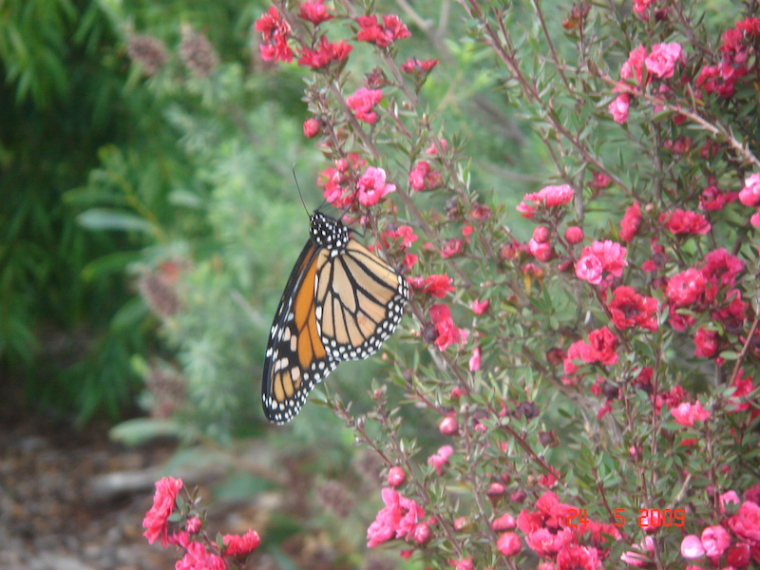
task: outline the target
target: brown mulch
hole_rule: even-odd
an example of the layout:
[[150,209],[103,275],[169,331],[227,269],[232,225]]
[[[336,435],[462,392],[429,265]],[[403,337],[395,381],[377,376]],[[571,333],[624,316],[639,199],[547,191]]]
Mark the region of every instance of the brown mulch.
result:
[[0,381],[0,449],[0,568],[7,570],[152,570],[173,568],[176,557],[154,545],[150,546],[142,535],[141,521],[152,502],[152,492],[148,491],[94,500],[87,491],[95,477],[112,472],[139,470],[161,464],[174,451],[169,444],[131,450],[110,441],[107,434],[108,425],[90,425],[78,431],[68,421],[52,419],[47,413],[27,409],[18,390],[8,383]]

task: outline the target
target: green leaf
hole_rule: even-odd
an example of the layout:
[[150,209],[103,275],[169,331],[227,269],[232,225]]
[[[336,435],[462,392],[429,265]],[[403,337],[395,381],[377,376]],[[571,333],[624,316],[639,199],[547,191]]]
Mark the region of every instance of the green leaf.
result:
[[106,230],[137,231],[150,234],[155,232],[154,226],[149,222],[135,215],[122,211],[103,208],[93,208],[83,212],[77,216],[77,221],[84,227],[90,230]]

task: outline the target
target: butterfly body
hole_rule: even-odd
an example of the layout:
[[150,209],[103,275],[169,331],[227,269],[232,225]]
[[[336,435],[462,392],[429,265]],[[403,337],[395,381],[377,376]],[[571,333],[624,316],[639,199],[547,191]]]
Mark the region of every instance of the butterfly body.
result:
[[310,237],[290,275],[272,326],[265,358],[262,385],[262,402],[265,414],[270,421],[280,424],[287,422],[297,414],[311,390],[343,361],[366,359],[377,351],[399,324],[408,295],[408,286],[405,278],[354,239],[349,230],[342,222],[317,211],[311,217]]

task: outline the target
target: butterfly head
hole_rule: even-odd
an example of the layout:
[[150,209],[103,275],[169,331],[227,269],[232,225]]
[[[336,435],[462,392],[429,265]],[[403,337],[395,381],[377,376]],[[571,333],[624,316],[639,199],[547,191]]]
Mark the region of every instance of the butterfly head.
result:
[[326,248],[332,253],[336,254],[344,252],[350,237],[348,229],[341,220],[332,218],[320,212],[315,212],[311,217],[311,227],[310,232],[314,241],[320,246]]

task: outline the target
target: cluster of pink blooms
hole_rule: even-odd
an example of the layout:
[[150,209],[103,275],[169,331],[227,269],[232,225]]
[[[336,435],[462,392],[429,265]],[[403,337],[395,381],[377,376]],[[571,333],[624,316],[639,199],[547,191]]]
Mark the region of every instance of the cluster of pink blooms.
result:
[[548,186],[536,193],[530,193],[525,195],[522,202],[516,208],[522,217],[530,219],[535,215],[538,209],[550,209],[565,205],[571,201],[574,195],[574,190],[568,185],[562,185],[560,186]]
[[[735,27],[728,30],[723,34],[720,50],[722,58],[717,64],[703,66],[695,81],[695,86],[709,95],[715,93],[721,97],[728,98],[733,95],[736,83],[742,78],[748,75],[747,65],[756,50],[757,43],[760,38],[760,19],[752,17],[738,22]],[[637,89],[645,89],[650,83],[652,78],[665,79],[673,77],[676,65],[685,61],[681,45],[677,43],[664,43],[653,46],[651,53],[642,45],[630,52],[628,61],[622,66],[620,74],[621,80],[628,81],[634,80],[637,86],[633,88],[623,83],[615,91],[623,91],[608,107],[613,119],[623,125],[628,119],[629,107]],[[634,10],[638,13],[643,13],[654,0],[635,0]],[[694,94],[700,100],[702,96],[698,88]],[[667,92],[667,87],[661,86],[660,93]],[[646,71],[646,82],[642,84],[645,69]]]
[[426,542],[430,535],[429,522],[423,522],[424,510],[413,501],[400,495],[397,491],[385,487],[381,492],[385,507],[377,513],[376,519],[369,527],[367,533],[367,547],[373,547],[395,538],[413,539],[418,545]]
[[334,167],[329,167],[323,171],[318,178],[317,185],[323,188],[323,195],[328,202],[337,208],[345,209],[357,202],[363,206],[369,207],[378,204],[382,198],[396,190],[396,185],[387,183],[385,169],[369,166],[364,171],[358,178],[355,185],[351,188],[351,180],[357,171],[366,165],[365,161],[355,154],[351,154],[348,158],[342,158],[337,160]]
[[[575,266],[576,277],[593,285],[600,285],[602,289],[609,285],[613,277],[621,277],[623,269],[629,263],[625,260],[627,249],[619,244],[610,240],[606,240],[602,242],[595,241],[589,246],[583,248],[581,255]],[[603,281],[603,273],[608,273],[607,278]]]
[[[254,25],[254,29],[261,34],[262,39],[260,49],[262,59],[266,61],[282,61],[290,63],[295,55],[289,44],[291,30],[290,26],[280,15],[276,7],[272,6]],[[381,24],[375,16],[362,16],[356,19],[360,29],[355,40],[362,42],[370,42],[385,48],[396,40],[411,36],[409,31],[396,15],[383,15]],[[329,42],[326,35],[315,37],[315,41],[311,48],[299,48],[298,64],[315,70],[325,68],[331,64],[344,61],[354,48],[343,40],[333,43]],[[310,22],[316,27],[335,16],[324,5],[324,0],[309,0],[301,5],[299,17],[305,21]]]
[[[621,82],[615,91],[623,91],[608,107],[616,123],[624,124],[628,120],[629,106],[636,89],[645,89],[651,82],[653,78],[664,80],[672,78],[675,72],[677,64],[683,64],[685,60],[682,47],[677,43],[663,43],[654,45],[649,53],[645,47],[641,45],[629,53],[629,58],[623,65],[620,72]],[[638,86],[633,88],[625,81],[632,81]]]
[[[417,192],[421,192],[436,189],[442,185],[443,179],[440,170],[433,168],[429,162],[425,160],[420,160],[415,163],[408,176],[409,185],[411,189]],[[431,146],[426,150],[426,154],[433,156],[438,154],[437,148],[431,142]],[[443,138],[440,142],[444,152],[447,148],[447,141]]]
[[[683,538],[681,545],[681,555],[688,560],[708,562],[715,568],[732,568],[741,570],[749,566],[751,560],[760,563],[760,494],[760,484],[756,484],[745,493],[745,499],[743,503],[733,490],[719,495],[721,518],[720,524],[706,527],[702,530],[701,535],[689,535]],[[686,570],[695,570],[704,566],[688,566]],[[729,510],[735,513],[729,515]]]
[[223,535],[222,540],[223,548],[219,551],[207,549],[208,541],[204,541],[201,535],[203,523],[199,517],[191,515],[187,516],[184,525],[180,525],[169,535],[169,518],[175,513],[177,496],[183,485],[182,480],[171,477],[165,477],[157,482],[153,505],[147,513],[141,525],[146,529],[144,535],[151,545],[160,538],[162,547],[166,548],[168,544],[175,546],[185,554],[175,565],[175,570],[226,570],[245,558],[260,545],[260,539],[256,531],[250,530],[243,535]]

